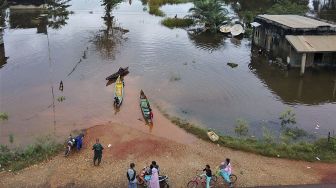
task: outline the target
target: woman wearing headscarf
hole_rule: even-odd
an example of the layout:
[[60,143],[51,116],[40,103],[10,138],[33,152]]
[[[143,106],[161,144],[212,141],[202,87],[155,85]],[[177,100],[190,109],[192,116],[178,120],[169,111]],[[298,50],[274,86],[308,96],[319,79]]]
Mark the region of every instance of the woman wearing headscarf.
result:
[[150,181],[150,188],[160,188],[159,182],[158,169],[157,170],[154,166],[151,171],[152,173]]
[[225,162],[222,163],[220,169],[221,169],[220,171],[221,175],[228,184],[229,182],[230,187],[232,187],[232,184],[230,180],[230,176],[232,172],[232,168],[231,166],[230,159],[228,158],[226,158]]

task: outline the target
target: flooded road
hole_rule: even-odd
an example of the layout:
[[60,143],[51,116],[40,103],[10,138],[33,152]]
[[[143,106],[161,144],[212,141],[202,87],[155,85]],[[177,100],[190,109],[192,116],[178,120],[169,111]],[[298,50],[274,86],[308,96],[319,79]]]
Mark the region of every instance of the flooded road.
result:
[[[309,72],[301,79],[296,69],[286,73],[269,64],[266,58],[252,55],[251,42],[247,39],[240,40],[227,38],[223,35],[208,34],[194,35],[182,29],[170,29],[160,25],[161,17],[150,15],[141,1],[123,2],[112,12],[114,23],[102,18],[106,14],[100,4],[92,0],[79,1],[73,0],[68,10],[69,14],[60,21],[47,25],[44,21],[44,13],[28,12],[22,13],[26,19],[22,19],[15,11],[9,9],[6,13],[6,26],[4,33],[5,56],[9,57],[0,70],[0,111],[9,114],[9,120],[0,122],[0,143],[8,143],[8,136],[13,133],[16,144],[28,142],[39,136],[49,134],[55,135],[62,139],[72,130],[85,128],[110,121],[122,121],[119,114],[127,119],[127,114],[115,113],[113,106],[113,85],[106,87],[105,77],[113,73],[121,66],[129,66],[130,73],[125,79],[125,87],[126,99],[124,105],[127,105],[127,93],[134,93],[138,90],[143,89],[151,101],[170,114],[175,115],[217,130],[225,134],[233,134],[234,124],[237,118],[246,119],[250,124],[250,133],[256,135],[260,134],[262,125],[266,125],[275,130],[279,129],[278,120],[280,113],[290,106],[297,115],[298,126],[323,136],[335,128],[336,116],[336,73],[322,70]],[[160,8],[169,16],[183,17],[192,5],[191,3],[176,5],[166,5]],[[131,118],[142,118],[137,105],[133,107],[123,107],[119,110],[132,108],[139,113],[128,113]],[[228,62],[238,63],[237,69],[227,66]],[[65,89],[61,92],[58,87],[62,79]],[[314,129],[317,121],[321,127],[318,131]],[[62,96],[66,97],[62,103],[56,100]]]

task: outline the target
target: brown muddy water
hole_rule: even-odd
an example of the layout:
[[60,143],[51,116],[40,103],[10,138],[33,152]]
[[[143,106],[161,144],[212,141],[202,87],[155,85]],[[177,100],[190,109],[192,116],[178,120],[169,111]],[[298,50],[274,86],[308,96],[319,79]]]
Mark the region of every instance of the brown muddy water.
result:
[[[299,126],[311,132],[322,136],[335,129],[336,115],[336,72],[321,70],[308,71],[302,79],[297,70],[283,72],[273,65],[269,65],[266,57],[258,57],[251,52],[251,43],[248,39],[239,40],[211,34],[193,35],[182,29],[168,29],[160,24],[162,18],[148,14],[141,1],[122,2],[113,12],[114,24],[108,24],[103,20],[104,10],[97,1],[89,0],[82,1],[74,0],[68,10],[75,11],[62,21],[46,26],[43,20],[43,13],[29,12],[18,12],[8,9],[5,15],[4,44],[7,63],[0,67],[0,111],[9,114],[9,120],[0,122],[0,143],[8,143],[8,136],[13,133],[16,144],[25,144],[42,135],[52,134],[63,140],[71,130],[80,129],[111,121],[122,121],[129,116],[134,119],[142,118],[134,97],[134,103],[127,103],[127,95],[137,97],[136,93],[142,88],[153,103],[169,113],[230,135],[234,134],[233,129],[236,118],[244,118],[250,123],[251,133],[258,135],[265,124],[275,130],[279,128],[278,122],[279,114],[289,107],[295,111]],[[125,87],[126,99],[120,112],[116,113],[113,107],[113,84],[106,87],[105,77],[117,70],[121,66],[129,66],[130,73],[125,79]],[[192,3],[177,5],[166,5],[161,8],[168,16],[185,16]],[[62,79],[65,89],[61,92],[57,86]],[[237,69],[227,66],[228,62],[238,63]],[[121,113],[125,109],[136,111],[139,113]],[[56,100],[62,96],[66,97],[62,103]],[[320,129],[314,129],[318,122]]]

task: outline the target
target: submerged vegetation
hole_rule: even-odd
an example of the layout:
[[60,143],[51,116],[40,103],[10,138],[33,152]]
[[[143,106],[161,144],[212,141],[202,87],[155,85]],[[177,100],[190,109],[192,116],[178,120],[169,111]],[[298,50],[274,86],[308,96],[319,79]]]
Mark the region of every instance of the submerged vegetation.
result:
[[[262,137],[258,138],[252,137],[248,137],[248,126],[245,120],[240,119],[237,123],[235,131],[238,135],[247,135],[244,137],[234,137],[223,135],[219,135],[219,139],[216,143],[222,146],[254,153],[260,154],[266,156],[299,160],[311,161],[320,160],[326,162],[336,162],[336,139],[331,139],[328,142],[328,138],[321,138],[314,141],[299,140],[295,141],[282,133],[280,140],[275,139],[274,133],[270,130],[264,126],[263,131]],[[164,116],[168,118],[173,123],[181,128],[203,140],[210,142],[210,140],[207,135],[207,130],[204,128],[195,125],[177,117],[171,116],[163,111]]]
[[168,4],[178,4],[190,2],[190,0],[152,0],[148,1],[146,0],[142,0],[143,5],[144,4],[148,3],[149,9],[149,14],[155,15],[158,16],[165,16],[164,12],[161,10],[160,9],[161,6]]
[[[0,145],[0,160],[1,168],[6,170],[15,171],[20,170],[26,167],[37,163],[42,161],[47,160],[59,153],[63,149],[63,145],[57,143],[52,139],[46,137],[44,138],[38,139],[36,143],[28,146],[24,149],[11,149],[7,146],[3,145]],[[12,140],[14,143],[14,137],[12,136]]]
[[234,130],[237,135],[240,136],[247,136],[249,131],[249,126],[246,120],[240,118],[236,120],[235,130]]
[[65,97],[63,96],[61,96],[57,98],[58,103],[59,102],[63,102],[65,99]]
[[166,18],[161,21],[161,23],[165,26],[171,28],[184,28],[189,27],[194,24],[194,21],[192,19],[188,18]]
[[7,113],[5,112],[0,112],[0,121],[8,120],[8,116],[9,117]]
[[190,18],[194,19],[196,23],[204,24],[206,28],[208,28],[212,31],[217,31],[224,21],[228,20],[227,13],[228,15],[228,10],[224,8],[224,3],[223,5],[222,1],[216,0],[194,0],[194,7],[189,10],[192,14]]

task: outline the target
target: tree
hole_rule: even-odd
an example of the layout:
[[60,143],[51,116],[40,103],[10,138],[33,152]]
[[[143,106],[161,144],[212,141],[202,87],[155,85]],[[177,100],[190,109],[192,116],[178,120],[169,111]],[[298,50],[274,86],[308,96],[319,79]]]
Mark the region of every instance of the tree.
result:
[[193,14],[189,17],[194,18],[196,22],[200,23],[205,24],[205,27],[210,28],[211,31],[216,31],[221,26],[223,22],[227,20],[227,16],[228,12],[227,9],[224,8],[222,3],[218,0],[195,0],[194,3],[194,7],[189,9],[189,11]]
[[59,29],[63,26],[67,24],[67,22],[66,22],[69,18],[69,16],[70,12],[66,9],[72,5],[69,5],[70,0],[47,0],[48,18],[48,26],[54,29]]
[[295,14],[304,15],[308,10],[307,2],[306,0],[294,1],[286,0],[282,0],[275,4],[269,9],[267,11],[268,14]]

